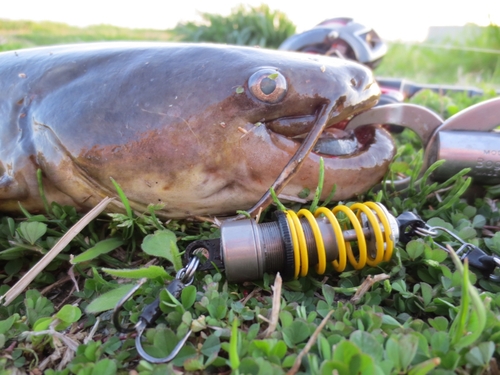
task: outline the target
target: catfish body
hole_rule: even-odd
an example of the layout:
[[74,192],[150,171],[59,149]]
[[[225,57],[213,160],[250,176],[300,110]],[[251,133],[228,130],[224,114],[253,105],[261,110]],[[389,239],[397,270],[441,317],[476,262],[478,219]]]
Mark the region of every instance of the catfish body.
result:
[[[164,205],[160,214],[164,217],[181,218],[198,215],[223,215],[251,207],[271,185],[300,144],[300,135],[314,126],[321,108],[329,108],[329,128],[343,128],[340,124],[351,116],[374,105],[380,93],[369,69],[355,63],[327,57],[243,47],[202,44],[142,43],[97,43],[21,50],[0,53],[0,211],[14,212],[19,210],[18,202],[31,213],[43,210],[36,175],[38,168],[43,171],[43,184],[48,201],[73,205],[82,210],[93,208],[103,197],[117,195],[110,177],[119,183],[134,209],[142,213],[150,203]],[[381,128],[373,127],[355,134],[360,148],[351,154],[339,156],[325,155],[325,197],[336,183],[336,199],[346,199],[364,191],[381,180],[394,153],[391,137]],[[312,152],[283,193],[294,197],[306,188],[313,192],[318,182],[319,154]]]

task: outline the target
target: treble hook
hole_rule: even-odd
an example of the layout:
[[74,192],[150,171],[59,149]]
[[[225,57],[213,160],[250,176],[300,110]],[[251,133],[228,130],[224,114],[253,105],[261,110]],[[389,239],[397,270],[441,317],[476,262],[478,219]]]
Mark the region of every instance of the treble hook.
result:
[[[144,349],[142,345],[141,339],[145,329],[152,325],[162,313],[160,307],[160,299],[156,298],[153,302],[146,306],[139,317],[138,321],[134,326],[125,327],[121,324],[119,314],[123,305],[148,279],[143,278],[119,301],[114,310],[113,315],[113,323],[118,331],[124,333],[129,333],[135,330],[137,334],[135,341],[136,348],[139,355],[147,361],[156,364],[169,362],[174,359],[182,348],[192,332],[190,328],[185,336],[179,341],[171,353],[167,356],[159,358],[149,355]],[[183,288],[191,284],[194,279],[194,273],[198,267],[200,261],[198,257],[194,256],[190,260],[186,266],[177,272],[175,279],[165,289],[176,298],[179,298]]]

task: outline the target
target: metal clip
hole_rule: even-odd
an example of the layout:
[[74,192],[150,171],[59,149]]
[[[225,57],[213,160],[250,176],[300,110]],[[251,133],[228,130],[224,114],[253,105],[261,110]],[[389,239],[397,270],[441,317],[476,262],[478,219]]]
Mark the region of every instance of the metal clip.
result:
[[[432,173],[432,179],[438,181],[444,181],[453,176],[465,168],[472,168],[468,174],[474,181],[487,185],[494,185],[500,183],[500,154],[497,146],[500,140],[500,132],[494,130],[499,126],[500,108],[500,96],[492,99],[479,103],[459,112],[445,121],[427,108],[407,103],[401,103],[385,105],[373,108],[353,117],[347,125],[344,130],[353,130],[364,125],[379,124],[397,125],[411,128],[420,138],[425,151],[421,175],[435,162],[439,160],[445,160],[444,164]],[[410,177],[400,180],[388,182],[400,191],[409,185]]]
[[[437,226],[433,227],[428,225],[416,214],[407,211],[402,213],[397,219],[400,233],[400,242],[406,245],[410,241],[412,237],[417,235],[422,237],[429,236],[433,238],[438,237],[440,232],[445,232],[461,244],[456,253],[463,261],[467,258],[470,265],[478,270],[486,277],[495,282],[500,282],[500,276],[494,274],[496,267],[500,267],[500,257],[489,255],[476,246],[464,241],[454,233],[446,228]],[[438,247],[449,253],[448,248],[436,242],[435,243]]]
[[[467,258],[470,265],[478,270],[486,277],[495,282],[500,282],[500,276],[494,274],[496,267],[500,267],[500,259],[499,257],[486,254],[483,250],[476,246],[463,240],[454,233],[446,228],[437,226],[433,227],[427,225],[424,227],[418,227],[414,229],[415,233],[421,236],[429,236],[434,238],[439,235],[439,231],[447,233],[461,244],[456,253],[463,262]],[[444,246],[436,242],[435,243],[438,247],[449,253],[449,250]]]
[[[160,299],[156,298],[153,302],[146,306],[140,316],[137,323],[133,326],[129,327],[125,327],[121,325],[119,314],[123,305],[148,279],[141,279],[141,281],[124,296],[118,303],[113,312],[113,323],[118,331],[124,333],[128,333],[135,330],[137,334],[135,341],[137,352],[142,358],[151,363],[167,363],[174,359],[186,342],[192,331],[189,329],[185,336],[180,340],[173,350],[168,356],[161,358],[153,357],[146,353],[142,346],[141,338],[145,330],[155,322],[161,314],[160,303]],[[199,263],[199,257],[193,256],[185,267],[178,271],[174,280],[167,286],[166,290],[172,294],[175,298],[179,298],[183,288],[191,284],[194,279],[194,274],[198,267]]]

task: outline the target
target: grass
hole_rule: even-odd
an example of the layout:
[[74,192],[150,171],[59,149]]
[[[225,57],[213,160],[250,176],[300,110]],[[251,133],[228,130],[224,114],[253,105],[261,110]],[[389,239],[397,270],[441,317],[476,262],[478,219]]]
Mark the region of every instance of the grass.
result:
[[[500,54],[496,53],[449,50],[441,48],[433,48],[427,45],[391,43],[387,55],[375,72],[378,76],[399,78],[403,77],[419,83],[425,83],[467,85],[483,87],[500,87]],[[486,69],[481,62],[486,58],[495,58],[495,65]]]
[[149,30],[134,30],[107,25],[99,25],[82,28],[71,26],[61,23],[48,22],[16,21],[4,20],[0,19],[0,51],[5,51],[14,49],[57,44],[109,41],[117,41],[121,40],[130,41],[140,40],[161,41],[171,41],[173,38],[171,31]]
[[466,28],[456,40],[432,41],[421,44],[390,43],[388,52],[383,62],[376,70],[376,75],[391,77],[402,77],[422,83],[434,83],[477,86],[486,87],[500,87],[500,26],[489,25],[479,33],[475,30],[470,31]]
[[[0,306],[0,375],[21,371],[36,374],[128,374],[189,373],[282,374],[286,373],[319,374],[495,374],[500,353],[500,285],[454,261],[429,238],[414,239],[405,246],[399,246],[390,261],[358,271],[350,269],[339,275],[329,268],[325,276],[312,275],[282,284],[274,274],[253,283],[235,284],[226,282],[223,271],[198,272],[192,285],[175,298],[163,289],[179,268],[179,255],[192,240],[217,238],[220,232],[210,224],[185,221],[159,222],[152,205],[144,215],[115,213],[94,220],[35,278],[30,287],[8,306]],[[500,188],[492,187],[466,199],[460,196],[469,181],[457,175],[449,184],[452,190],[424,183],[419,191],[415,182],[406,195],[389,191],[367,193],[359,200],[380,200],[396,215],[407,209],[418,212],[429,225],[446,227],[462,238],[489,253],[500,255]],[[0,295],[4,293],[82,217],[74,209],[50,202],[48,215],[0,216]],[[170,32],[134,31],[106,26],[81,29],[60,24],[0,21],[0,36],[3,50],[43,44],[126,39],[169,40]],[[156,325],[145,332],[143,345],[150,355],[165,356],[191,328],[194,332],[177,357],[169,364],[151,364],[138,358],[132,335],[117,334],[108,311],[141,278],[147,279],[131,300],[125,303],[119,316],[135,323],[141,311],[159,295],[162,313]],[[418,46],[408,63],[408,53],[394,51],[394,45],[380,68],[388,64],[388,72],[421,82],[439,82],[449,79],[436,73],[444,62],[450,61],[444,53],[434,58],[434,67],[425,75],[418,70]],[[413,100],[439,110],[443,116],[448,116],[480,99],[456,95],[444,98],[423,93]],[[391,166],[391,171],[412,173],[421,161],[415,156],[417,140],[411,132],[406,131],[399,136],[401,160]],[[379,275],[380,279],[362,295],[356,294],[368,275]],[[457,248],[453,239],[442,235],[434,240]],[[120,193],[124,206],[128,206],[125,195]]]
[[288,37],[295,33],[295,26],[288,18],[285,14],[277,10],[271,10],[267,5],[263,4],[256,7],[245,6],[241,5],[233,9],[230,15],[226,17],[217,14],[207,13],[201,13],[203,20],[201,23],[193,22],[182,23],[176,26],[172,31],[179,39],[194,42],[207,42],[224,43],[236,45],[242,45],[257,46],[269,48],[278,48],[281,43]]

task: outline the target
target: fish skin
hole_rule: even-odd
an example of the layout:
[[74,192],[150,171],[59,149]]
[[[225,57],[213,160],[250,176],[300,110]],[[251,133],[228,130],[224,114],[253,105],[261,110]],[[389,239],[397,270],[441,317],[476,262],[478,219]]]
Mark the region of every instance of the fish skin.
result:
[[[271,185],[300,145],[297,141],[269,129],[265,124],[272,121],[274,130],[281,119],[290,127],[290,118],[314,118],[323,107],[331,108],[328,124],[332,126],[376,104],[380,91],[368,69],[356,63],[322,56],[225,45],[128,42],[113,42],[37,48],[0,53],[0,212],[19,212],[18,202],[33,214],[44,210],[36,179],[37,168],[43,171],[43,184],[48,201],[73,205],[83,211],[91,209],[105,196],[117,196],[110,177],[119,183],[136,211],[144,212],[149,203],[163,203],[161,217],[180,218],[201,215],[223,215],[251,207]],[[325,182],[323,198],[337,185],[336,200],[343,200],[362,193],[381,180],[394,154],[395,147],[389,134],[379,126],[358,130],[356,135],[363,147],[353,155],[325,158]],[[273,68],[285,77],[288,91],[277,103],[266,103],[252,94],[247,82],[251,75],[263,68]],[[318,179],[319,155],[311,152],[296,175],[282,193],[295,196],[306,187],[314,192]],[[117,201],[109,210],[123,209]]]

